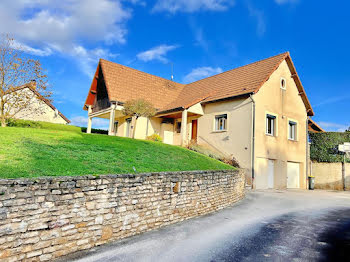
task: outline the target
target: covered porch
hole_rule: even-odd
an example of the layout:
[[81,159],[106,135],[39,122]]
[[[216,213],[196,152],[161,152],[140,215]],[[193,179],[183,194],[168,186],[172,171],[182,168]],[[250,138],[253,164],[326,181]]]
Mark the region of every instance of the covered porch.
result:
[[137,120],[130,117],[125,116],[122,111],[124,106],[113,104],[109,107],[98,111],[92,110],[90,105],[88,109],[88,122],[87,133],[91,133],[92,125],[92,119],[96,117],[100,118],[109,119],[109,124],[108,135],[113,136],[130,137],[135,126],[135,138],[140,139],[144,139],[148,136],[154,134],[159,134],[162,138],[164,143],[175,145],[187,146],[190,141],[197,141],[198,125],[198,118],[204,114],[202,107],[200,104],[195,105],[187,109],[181,109],[163,113],[150,118],[140,117]]
[[113,104],[108,108],[103,109],[96,111],[97,110],[92,110],[91,106],[88,107],[88,118],[87,133],[91,134],[92,124],[92,119],[97,117],[98,118],[109,119],[109,122],[108,135],[116,135],[116,131],[115,122],[116,119],[121,117],[124,116],[122,112],[123,108],[123,106]]

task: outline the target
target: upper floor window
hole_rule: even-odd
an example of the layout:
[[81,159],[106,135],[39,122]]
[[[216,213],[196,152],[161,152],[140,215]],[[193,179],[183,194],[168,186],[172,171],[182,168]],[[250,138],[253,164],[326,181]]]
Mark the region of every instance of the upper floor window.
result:
[[269,114],[267,114],[266,117],[266,134],[268,135],[275,136],[276,134],[276,116]]
[[221,114],[223,115],[219,115],[215,116],[215,131],[223,131],[227,130],[227,114]]
[[287,90],[286,89],[286,79],[285,78],[281,78],[280,83],[280,85],[281,89]]
[[297,123],[293,121],[289,121],[288,124],[289,132],[288,130],[289,136],[287,137],[291,140],[292,140],[296,141],[297,139]]

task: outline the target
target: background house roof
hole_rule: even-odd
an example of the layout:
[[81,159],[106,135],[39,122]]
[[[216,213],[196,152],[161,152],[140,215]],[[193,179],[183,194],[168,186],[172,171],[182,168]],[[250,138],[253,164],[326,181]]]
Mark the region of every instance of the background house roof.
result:
[[[234,69],[219,74],[185,85],[149,74],[105,60],[101,59],[99,65],[101,67],[105,81],[110,101],[115,101],[124,102],[131,99],[143,98],[151,102],[159,112],[163,112],[181,108],[187,108],[199,102],[210,102],[258,92],[261,87],[269,78],[283,60],[286,60],[298,89],[309,115],[313,116],[313,111],[300,80],[297,74],[289,53],[289,51],[281,54]],[[92,105],[94,101],[94,91],[96,94],[96,83],[95,79],[98,74],[99,66],[98,68],[87,99],[85,105]]]
[[317,123],[310,118],[308,118],[308,131],[311,132],[317,133],[324,132],[326,131],[320,127]]

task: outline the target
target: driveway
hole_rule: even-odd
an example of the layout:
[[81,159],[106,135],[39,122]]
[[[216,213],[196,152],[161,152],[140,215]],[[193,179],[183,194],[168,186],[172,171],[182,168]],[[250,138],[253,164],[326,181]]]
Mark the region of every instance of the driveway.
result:
[[102,262],[115,261],[253,261],[345,261],[345,257],[350,258],[350,192],[308,191],[280,191],[249,191],[245,199],[233,206],[216,213],[193,219],[157,230],[89,250],[77,253],[59,260],[60,261]]

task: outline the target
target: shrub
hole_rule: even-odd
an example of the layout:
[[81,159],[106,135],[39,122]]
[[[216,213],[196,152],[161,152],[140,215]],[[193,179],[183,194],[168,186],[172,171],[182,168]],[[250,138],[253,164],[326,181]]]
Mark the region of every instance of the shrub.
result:
[[7,122],[7,126],[12,127],[32,128],[40,128],[40,123],[36,122],[37,121],[24,120],[20,120],[8,119]]
[[[310,152],[310,156],[311,160],[319,162],[343,162],[343,153],[338,151],[338,145],[346,142],[350,142],[350,132],[325,132],[323,133],[310,133],[309,135],[311,143]],[[350,162],[349,158],[346,162]]]
[[[91,131],[91,133],[102,134],[108,135],[108,130],[100,129],[96,129],[92,128]],[[86,127],[81,127],[81,132],[86,133],[87,129]]]
[[191,143],[188,145],[188,149],[199,153],[215,159],[227,164],[238,168],[240,167],[238,161],[233,157],[229,157],[218,151],[212,149],[208,147],[199,145],[195,143]]
[[153,134],[151,135],[146,137],[146,141],[147,140],[158,142],[162,142],[163,141],[161,137],[157,134]]

